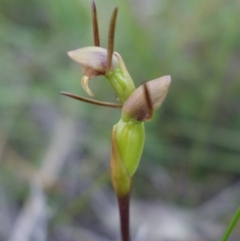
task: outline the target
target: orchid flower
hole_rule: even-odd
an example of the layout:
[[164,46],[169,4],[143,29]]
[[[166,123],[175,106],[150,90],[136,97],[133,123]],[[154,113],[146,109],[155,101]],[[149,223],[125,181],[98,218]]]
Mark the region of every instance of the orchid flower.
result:
[[87,98],[64,92],[62,94],[78,100],[94,104],[118,108],[122,108],[122,114],[118,123],[113,126],[111,141],[112,148],[111,159],[111,176],[114,189],[118,199],[121,227],[122,241],[130,241],[129,222],[129,202],[133,177],[138,167],[143,150],[145,137],[144,122],[151,120],[155,110],[161,106],[167,94],[171,81],[171,76],[165,76],[147,82],[136,89],[133,81],[128,71],[120,54],[114,51],[114,37],[117,13],[118,9],[115,7],[110,23],[107,49],[100,47],[100,42],[98,28],[97,13],[95,4],[93,1],[92,6],[93,17],[92,20],[93,24],[94,46],[86,47],[68,52],[69,57],[80,64],[84,75],[81,81],[82,86],[88,95],[94,96],[88,85],[89,81],[96,76],[102,75],[108,79],[116,94],[119,104],[99,101],[93,99]]

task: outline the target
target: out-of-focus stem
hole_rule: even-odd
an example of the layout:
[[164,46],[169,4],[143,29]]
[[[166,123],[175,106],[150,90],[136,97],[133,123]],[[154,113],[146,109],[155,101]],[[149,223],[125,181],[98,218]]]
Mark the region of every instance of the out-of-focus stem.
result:
[[126,196],[122,197],[118,197],[118,201],[119,209],[120,219],[121,233],[122,241],[131,241],[130,235],[130,231],[129,226],[130,220],[129,215],[130,193]]

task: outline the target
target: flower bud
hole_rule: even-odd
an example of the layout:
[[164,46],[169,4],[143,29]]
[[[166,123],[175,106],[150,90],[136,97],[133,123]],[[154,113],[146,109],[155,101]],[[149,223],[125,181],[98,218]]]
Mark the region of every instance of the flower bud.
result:
[[[143,85],[142,85],[136,89],[130,96],[125,103],[123,107],[122,113],[122,119],[126,121],[132,120],[139,121],[144,121],[148,120],[150,116],[149,109],[149,108],[146,102],[146,95],[145,90]],[[166,96],[171,82],[171,77],[169,76],[163,76],[163,77],[149,81],[146,84],[147,90],[150,98],[152,109],[155,110],[160,107]]]

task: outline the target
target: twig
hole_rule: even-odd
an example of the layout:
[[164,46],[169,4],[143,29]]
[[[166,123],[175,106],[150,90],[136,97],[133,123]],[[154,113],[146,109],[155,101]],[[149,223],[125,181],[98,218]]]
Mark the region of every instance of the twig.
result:
[[[59,173],[64,164],[65,158],[69,151],[73,136],[74,136],[74,126],[71,120],[60,119],[58,123],[54,132],[52,143],[43,161],[41,169],[41,173],[45,176],[52,177],[48,180],[47,184],[43,185],[44,182],[38,174],[33,180],[31,184],[31,191],[25,205],[19,215],[16,221],[11,234],[8,241],[26,241],[30,240],[33,233],[39,220],[46,217],[46,205],[44,192],[44,188],[47,188],[53,185],[56,181]],[[44,236],[41,240],[45,240]]]

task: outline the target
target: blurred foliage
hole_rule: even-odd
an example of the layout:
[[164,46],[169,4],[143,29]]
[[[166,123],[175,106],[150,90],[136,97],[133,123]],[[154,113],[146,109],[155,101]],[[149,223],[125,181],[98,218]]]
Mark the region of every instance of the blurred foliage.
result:
[[[103,1],[96,0],[100,27],[101,46],[106,46],[110,16],[115,5],[119,6],[116,34],[115,50],[122,55],[130,73],[137,85],[149,80],[168,74],[172,75],[172,84],[168,95],[161,109],[156,112],[154,120],[146,125],[146,144],[139,171],[136,176],[134,190],[139,196],[160,198],[192,206],[199,204],[239,178],[240,168],[239,156],[240,152],[240,44],[240,20],[239,16],[240,2],[236,0],[190,1],[186,0],[116,1],[107,0]],[[79,160],[83,154],[77,152],[77,146],[81,144],[85,151],[84,156],[93,176],[102,171],[108,171],[108,153],[110,149],[109,139],[112,126],[119,119],[120,111],[88,105],[63,97],[58,93],[62,90],[81,95],[86,95],[79,84],[82,74],[77,64],[72,62],[66,55],[67,51],[93,44],[91,22],[90,0],[54,0],[50,1],[24,0],[2,0],[0,14],[0,91],[1,159],[5,162],[4,151],[6,146],[10,146],[26,160],[38,166],[48,146],[56,119],[65,116],[76,119],[87,126],[87,139],[73,147],[77,154],[74,159]],[[107,101],[115,101],[114,93],[104,78],[96,78],[90,84],[96,99]],[[12,196],[19,202],[25,195],[25,187],[19,183],[19,188],[15,187],[14,177],[15,173],[3,168],[1,172],[1,179],[5,181],[13,192]],[[152,185],[152,179],[156,175],[157,186]],[[168,178],[173,184],[169,193]],[[69,176],[73,173],[64,173]]]

